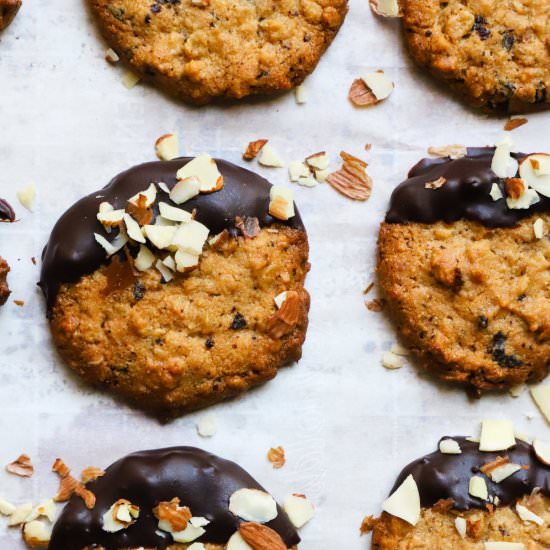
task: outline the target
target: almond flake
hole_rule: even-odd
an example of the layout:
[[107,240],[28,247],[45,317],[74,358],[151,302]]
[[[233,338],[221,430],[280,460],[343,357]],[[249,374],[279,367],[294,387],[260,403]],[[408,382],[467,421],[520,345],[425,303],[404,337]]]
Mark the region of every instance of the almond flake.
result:
[[139,251],[134,261],[134,267],[139,271],[145,271],[151,267],[155,261],[156,257],[150,250],[150,249],[143,245],[140,245]]
[[171,200],[176,204],[181,204],[200,194],[201,182],[196,176],[190,176],[183,179],[174,185],[169,194]]
[[502,465],[496,468],[490,473],[490,477],[494,483],[499,483],[511,476],[522,469],[521,465],[510,463]]
[[439,449],[441,453],[446,454],[460,454],[462,452],[458,443],[455,439],[447,438],[441,440],[439,444]]
[[218,427],[217,422],[217,417],[213,414],[207,414],[200,417],[197,423],[197,431],[200,436],[206,438],[213,437],[217,432]]
[[171,270],[163,264],[163,263],[159,258],[155,263],[156,268],[161,274],[165,283],[167,283],[171,281],[174,277],[174,276]]
[[516,175],[518,167],[518,161],[511,156],[511,150],[513,143],[509,136],[505,136],[502,140],[497,143],[493,157],[491,167],[494,173],[500,178],[512,178]]
[[299,294],[295,291],[287,291],[285,299],[281,304],[280,308],[267,320],[268,328],[268,332],[271,337],[277,339],[281,338],[292,331],[296,325],[300,317],[301,307],[301,299]]
[[525,181],[528,186],[545,197],[550,197],[550,155],[546,154],[532,154],[522,159],[519,169],[520,177]]
[[497,183],[493,183],[491,188],[490,195],[493,201],[496,201],[502,199],[503,197],[502,191]]
[[252,547],[248,544],[245,541],[237,530],[230,538],[228,542],[225,550],[252,550]]
[[199,262],[199,256],[192,253],[181,250],[176,250],[175,256],[176,270],[179,272],[186,272],[191,270],[198,266]]
[[110,48],[106,50],[105,55],[105,59],[111,64],[117,64],[120,59],[119,55],[111,48]]
[[539,385],[530,388],[530,392],[533,399],[545,418],[550,424],[550,386]]
[[427,189],[438,189],[442,187],[447,182],[446,178],[442,177],[441,177],[436,180],[425,183],[424,187]]
[[544,464],[550,467],[550,447],[541,440],[535,439],[533,442],[533,448],[536,456],[539,461]]
[[293,494],[286,497],[283,503],[283,508],[287,514],[292,524],[298,529],[302,527],[314,517],[315,511],[312,503],[303,495],[297,494]]
[[462,539],[466,539],[467,527],[467,523],[465,519],[461,517],[457,517],[456,519],[455,517],[455,527],[459,535]]
[[509,393],[512,397],[516,398],[520,396],[525,390],[527,386],[524,384],[520,384],[513,386],[509,389]]
[[36,196],[36,188],[34,184],[29,184],[21,189],[17,192],[17,196],[21,204],[28,210],[32,212]]
[[484,478],[480,476],[472,476],[469,481],[469,487],[468,491],[470,495],[476,498],[483,500],[488,500],[488,490],[487,485]]
[[385,351],[382,355],[382,366],[387,369],[392,370],[399,369],[403,367],[405,363],[404,358],[390,351]]
[[402,17],[402,14],[398,0],[369,0],[369,4],[372,11],[377,15],[384,17]]
[[244,523],[239,526],[239,533],[246,543],[254,550],[285,550],[287,549],[286,545],[278,533],[265,525],[253,522]]
[[47,548],[50,541],[52,530],[52,526],[47,524],[43,521],[33,520],[24,524],[23,531],[23,539],[28,546],[32,548]]
[[479,446],[479,450],[483,452],[489,452],[505,450],[515,445],[516,444],[514,434],[513,426],[512,422],[505,420],[492,420],[488,419],[481,422],[481,434]]
[[305,160],[305,162],[308,167],[313,170],[325,170],[328,168],[330,160],[327,154],[323,151],[309,156]]
[[304,162],[294,161],[290,163],[288,170],[289,172],[289,178],[291,182],[298,182],[300,178],[309,177],[310,173],[309,169]]
[[[190,161],[177,171],[177,178],[181,183],[190,178],[196,178],[200,183],[200,193],[210,193],[222,189],[224,183],[224,179],[217,167],[216,161],[209,154],[201,154]],[[175,203],[180,204],[180,202],[175,201],[172,195],[177,184],[172,190],[170,197]]]
[[270,190],[269,214],[277,219],[285,221],[295,216],[294,202],[293,199],[294,194],[291,188],[280,185],[273,185]]
[[271,463],[274,469],[280,469],[284,466],[286,461],[285,458],[285,452],[283,446],[274,447],[270,448],[267,454],[268,461]]
[[539,525],[543,525],[545,521],[541,517],[535,514],[527,508],[523,506],[518,503],[516,506],[516,511],[521,519],[525,522],[531,522],[535,523]]
[[153,513],[158,520],[166,522],[170,524],[170,530],[176,532],[185,530],[192,515],[188,507],[179,507],[180,502],[179,498],[174,498],[169,502],[161,502],[153,509]]
[[148,240],[158,249],[165,249],[171,246],[172,242],[176,229],[175,227],[171,226],[143,225],[143,231]]
[[16,507],[16,508],[9,518],[8,521],[8,526],[11,527],[18,526],[24,523],[32,511],[33,507],[31,503],[26,503]]
[[129,501],[125,499],[118,499],[103,515],[102,529],[107,532],[112,533],[118,532],[129,527],[135,523],[139,517],[140,511],[139,507],[133,504]]
[[381,69],[376,71],[370,72],[362,76],[361,78],[369,89],[370,89],[376,99],[377,104],[390,96],[394,89],[394,84],[385,74]]
[[265,492],[257,489],[245,489],[238,490],[231,495],[229,502],[229,510],[236,516],[246,521],[261,523],[266,523],[276,518],[278,514],[277,510],[277,506],[272,496]]
[[127,89],[131,89],[135,87],[140,81],[141,77],[132,71],[130,70],[126,70],[123,75],[122,83]]
[[179,149],[179,143],[177,134],[169,133],[158,138],[155,144],[155,150],[157,157],[161,160],[167,161],[172,160],[180,156]]
[[0,499],[0,514],[4,516],[10,516],[15,512],[16,508],[14,505],[7,501],[1,498]]
[[26,454],[22,454],[14,461],[9,464],[5,467],[6,471],[12,474],[22,477],[31,477],[34,472],[34,468],[31,461],[30,457]]
[[134,241],[140,243],[144,243],[146,242],[140,227],[138,223],[128,214],[124,214],[124,217],[123,217],[126,228],[126,232],[129,238]]
[[283,163],[279,155],[275,149],[268,142],[262,147],[258,162],[262,165],[268,167],[283,167]]
[[81,476],[82,482],[85,484],[94,481],[99,478],[105,475],[105,471],[100,468],[94,467],[87,467],[82,471]]
[[295,99],[297,104],[303,104],[307,102],[307,97],[308,95],[306,86],[302,83],[295,88]]
[[545,233],[544,226],[544,222],[541,218],[537,218],[533,224],[533,228],[534,234],[536,239],[541,239],[544,237]]
[[366,172],[367,163],[343,151],[339,154],[343,160],[343,164],[342,168],[328,176],[327,181],[332,187],[342,194],[354,200],[365,201],[370,198],[372,187],[372,181]]
[[400,518],[412,525],[416,525],[420,518],[420,498],[417,485],[412,475],[409,475],[395,491],[383,502],[382,509],[389,514]]
[[195,220],[191,220],[178,226],[172,238],[170,245],[175,247],[179,250],[195,255],[199,255],[201,254],[209,234],[209,229],[199,222]]
[[353,81],[348,93],[348,98],[352,103],[354,105],[358,107],[364,107],[374,105],[379,102],[372,91],[361,78],[358,78]]
[[115,237],[111,243],[101,235],[97,233],[94,233],[94,237],[96,241],[105,251],[108,257],[109,257],[115,254],[124,247],[124,246],[128,241],[127,237],[121,233]]
[[243,160],[251,160],[255,159],[263,147],[268,143],[268,139],[259,139],[254,141],[249,142],[248,146],[243,154]]
[[506,121],[504,128],[505,131],[511,131],[528,123],[528,119],[523,117],[521,118],[512,118]]
[[465,146],[458,144],[453,144],[455,145],[450,145],[438,147],[433,146],[428,148],[428,154],[441,158],[448,158],[454,160],[465,157],[467,154],[467,149]]

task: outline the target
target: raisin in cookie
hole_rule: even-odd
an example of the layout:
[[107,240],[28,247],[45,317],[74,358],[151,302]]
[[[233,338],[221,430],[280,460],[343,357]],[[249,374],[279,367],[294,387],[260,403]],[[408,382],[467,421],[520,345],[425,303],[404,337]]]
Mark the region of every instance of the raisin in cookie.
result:
[[[119,460],[106,469],[104,475],[86,484],[86,489],[95,496],[95,505],[90,510],[81,497],[74,495],[64,509],[55,524],[48,550],[85,550],[89,549],[132,550],[136,549],[159,550],[184,550],[194,543],[193,549],[217,550],[246,548],[245,541],[250,540],[250,533],[261,534],[268,545],[261,548],[276,550],[296,549],[301,539],[286,514],[256,480],[238,465],[196,448],[188,447],[174,447],[133,453]],[[246,521],[249,515],[255,516],[255,522]]]
[[489,111],[520,112],[549,107],[550,101],[550,5],[547,1],[532,0],[517,2],[510,0],[451,0],[444,2],[437,0],[401,0],[404,17],[405,40],[415,61],[461,94],[471,104]]
[[61,355],[83,378],[130,399],[139,406],[161,413],[188,411],[238,394],[275,376],[278,368],[299,359],[308,321],[309,296],[303,285],[309,267],[307,235],[288,188],[270,185],[265,179],[240,167],[202,155],[196,158],[142,164],[119,175],[105,188],[78,201],[57,221],[44,252],[40,284],[46,296],[53,339]]
[[152,2],[144,0],[88,0],[103,33],[109,43],[131,67],[144,78],[168,92],[185,100],[200,104],[218,97],[240,98],[253,94],[263,94],[290,89],[299,84],[315,67],[321,56],[335,36],[347,12],[347,0],[307,0],[297,3],[292,0],[282,0],[275,3],[241,0],[230,2],[226,0],[181,0]]
[[546,235],[550,224],[550,177],[540,171],[549,171],[545,155],[510,155],[505,143],[496,148],[469,149],[463,158],[425,159],[412,169],[407,180],[394,190],[385,222],[380,225],[378,279],[387,299],[390,313],[404,339],[424,367],[443,380],[461,383],[476,393],[540,380],[547,374],[550,360],[550,241]]
[[480,451],[480,444],[464,437],[445,437],[440,442],[439,450],[413,462],[401,472],[388,499],[384,503],[382,516],[373,523],[372,550],[490,550],[500,548],[541,550],[550,546],[550,534],[546,526],[550,520],[550,468],[538,459],[532,445],[518,439],[511,447],[492,452]]

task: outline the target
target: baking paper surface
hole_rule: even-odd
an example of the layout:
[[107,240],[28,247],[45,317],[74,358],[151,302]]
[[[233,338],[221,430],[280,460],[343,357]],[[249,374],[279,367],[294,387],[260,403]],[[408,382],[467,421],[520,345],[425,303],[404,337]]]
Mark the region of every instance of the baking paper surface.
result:
[[[396,372],[383,369],[380,355],[396,341],[396,335],[383,313],[368,312],[362,291],[374,278],[376,234],[391,192],[430,145],[457,143],[471,146],[493,144],[502,136],[505,119],[488,118],[461,105],[445,89],[438,87],[411,65],[401,44],[399,22],[377,19],[370,12],[367,0],[351,0],[349,16],[337,38],[307,82],[308,102],[297,106],[292,92],[276,98],[199,108],[185,106],[142,84],[129,91],[122,85],[123,67],[110,65],[103,59],[106,46],[81,0],[27,0],[15,21],[0,37],[0,195],[13,203],[20,222],[0,225],[0,253],[12,266],[9,280],[14,294],[0,313],[0,465],[6,464],[24,452],[31,456],[37,470],[31,480],[0,473],[0,495],[13,503],[38,502],[55,495],[58,480],[49,468],[58,455],[77,473],[88,465],[104,467],[131,451],[174,445],[195,445],[240,463],[281,501],[290,492],[305,493],[316,504],[316,516],[301,532],[303,550],[369,549],[369,537],[358,537],[362,516],[377,513],[401,468],[412,459],[435,449],[440,435],[477,434],[481,418],[510,418],[521,432],[549,439],[548,427],[526,393],[515,399],[505,394],[471,401],[462,390],[438,384],[409,365]],[[38,282],[41,251],[57,218],[77,199],[104,186],[117,173],[137,163],[154,160],[154,141],[172,130],[180,133],[182,153],[190,155],[206,152],[260,172],[274,183],[287,184],[286,169],[268,169],[241,161],[242,150],[251,139],[267,138],[287,163],[323,150],[331,154],[331,169],[338,168],[340,149],[367,159],[374,184],[372,198],[366,203],[351,202],[325,184],[312,189],[293,187],[310,235],[312,269],[306,283],[312,297],[309,331],[300,364],[282,370],[274,381],[237,399],[209,409],[218,416],[219,432],[209,440],[196,435],[196,421],[204,412],[187,415],[165,426],[85,385],[64,366],[52,347]],[[378,106],[356,110],[347,100],[348,87],[361,73],[382,68],[395,81],[394,95]],[[549,151],[548,114],[528,115],[529,123],[510,134],[522,151]],[[18,529],[4,529],[6,521],[0,520],[0,547],[7,550],[24,548]],[[32,214],[17,202],[16,191],[31,181],[39,192]],[[276,471],[265,458],[269,447],[283,445],[288,464]],[[16,306],[12,299],[25,300],[24,308]]]

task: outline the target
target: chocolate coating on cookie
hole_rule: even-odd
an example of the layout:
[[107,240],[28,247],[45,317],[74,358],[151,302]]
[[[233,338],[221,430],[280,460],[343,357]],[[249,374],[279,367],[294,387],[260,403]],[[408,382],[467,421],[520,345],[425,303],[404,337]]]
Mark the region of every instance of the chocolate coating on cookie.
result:
[[[550,199],[541,195],[539,202],[527,209],[509,209],[505,200],[493,201],[490,195],[492,184],[498,183],[504,197],[505,193],[503,180],[499,179],[491,168],[495,148],[469,148],[466,156],[455,160],[448,158],[424,159],[412,168],[407,179],[393,191],[390,201],[390,206],[386,216],[386,223],[401,223],[414,222],[430,224],[439,221],[450,223],[463,219],[479,222],[488,227],[513,227],[522,219],[538,211],[550,211]],[[425,188],[425,184],[437,180],[443,176],[447,183],[436,189]],[[525,155],[516,155],[520,160]]]
[[454,500],[454,509],[467,510],[474,508],[486,510],[486,502],[470,495],[468,491],[470,478],[478,473],[481,466],[495,460],[498,456],[508,457],[511,463],[529,467],[522,469],[497,484],[484,475],[488,488],[489,495],[498,497],[499,507],[512,504],[521,497],[530,494],[535,488],[539,488],[545,496],[550,496],[550,467],[543,465],[536,457],[532,446],[520,440],[516,440],[516,445],[509,450],[494,452],[479,452],[479,443],[470,441],[463,437],[452,437],[460,446],[462,454],[445,454],[437,451],[417,460],[406,466],[400,474],[391,492],[392,493],[400,486],[407,476],[412,475],[418,486],[422,508],[429,508],[441,500],[450,499]]
[[[112,240],[96,217],[101,202],[110,202],[116,209],[125,208],[130,197],[147,188],[151,182],[165,182],[170,189],[177,183],[176,172],[192,158],[182,158],[177,160],[145,163],[131,168],[115,177],[106,187],[79,200],[63,214],[54,227],[42,255],[43,262],[39,284],[45,294],[49,311],[53,306],[61,284],[76,282],[83,276],[91,273],[107,262],[104,249],[94,240],[94,233],[98,233],[108,239]],[[208,194],[202,194],[180,205],[187,211],[196,210],[196,219],[210,229],[211,234],[216,234],[226,229],[235,234],[235,220],[236,216],[257,218],[261,228],[276,223],[305,231],[299,212],[286,223],[274,218],[268,213],[271,184],[265,179],[250,171],[223,160],[216,160],[219,170],[224,178],[224,187],[219,191]],[[169,201],[168,195],[159,189],[158,196],[161,200]]]
[[[81,498],[73,496],[56,522],[48,550],[81,550],[86,547],[102,546],[107,550],[144,547],[163,549],[173,544],[171,535],[158,530],[158,521],[153,514],[153,509],[160,501],[169,501],[175,497],[181,498],[181,506],[188,506],[195,517],[206,517],[210,522],[198,541],[216,544],[225,544],[238,528],[241,521],[229,511],[229,498],[237,489],[246,488],[264,490],[249,474],[236,464],[193,447],[174,447],[165,449],[137,452],[125,457],[110,466],[103,477],[87,484],[87,488],[96,495],[96,506],[91,510],[87,509]],[[114,534],[102,530],[102,515],[121,497],[140,507],[139,519],[130,527]],[[281,536],[288,548],[300,542],[300,538],[284,512],[278,507],[278,517],[266,524]]]

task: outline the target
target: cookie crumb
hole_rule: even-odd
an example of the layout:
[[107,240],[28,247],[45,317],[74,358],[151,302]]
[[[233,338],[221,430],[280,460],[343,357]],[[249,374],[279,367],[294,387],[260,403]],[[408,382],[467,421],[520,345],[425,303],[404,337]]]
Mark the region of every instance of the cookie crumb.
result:
[[363,536],[367,534],[373,530],[377,522],[377,518],[376,518],[372,515],[370,515],[363,518],[360,528],[360,535]]
[[522,126],[528,123],[528,119],[526,118],[520,117],[522,118],[512,118],[507,120],[504,126],[504,130],[507,131],[513,131],[513,130]]

